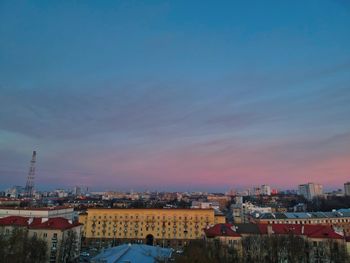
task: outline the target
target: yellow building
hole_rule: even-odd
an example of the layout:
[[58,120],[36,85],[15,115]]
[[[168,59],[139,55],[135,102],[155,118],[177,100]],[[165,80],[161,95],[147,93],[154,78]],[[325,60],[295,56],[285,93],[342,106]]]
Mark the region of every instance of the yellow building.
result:
[[163,246],[183,246],[190,240],[198,239],[202,238],[203,230],[218,223],[225,223],[225,216],[216,214],[213,209],[110,209],[90,208],[87,212],[79,216],[79,222],[84,224],[83,233],[87,242],[104,242],[117,244],[124,242],[131,242],[151,244]]

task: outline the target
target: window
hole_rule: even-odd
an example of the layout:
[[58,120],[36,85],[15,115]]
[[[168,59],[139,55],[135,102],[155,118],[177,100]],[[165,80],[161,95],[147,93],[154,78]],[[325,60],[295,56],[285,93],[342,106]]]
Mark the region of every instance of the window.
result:
[[43,236],[45,238],[47,238],[47,233],[44,233]]

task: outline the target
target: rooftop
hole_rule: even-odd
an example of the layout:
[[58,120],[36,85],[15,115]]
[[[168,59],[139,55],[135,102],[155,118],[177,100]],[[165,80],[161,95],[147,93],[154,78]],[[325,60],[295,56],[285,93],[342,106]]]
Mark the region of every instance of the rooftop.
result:
[[283,235],[285,234],[302,235],[306,236],[310,238],[321,238],[340,239],[344,239],[344,236],[336,232],[331,226],[319,225],[311,225],[307,224],[303,225],[297,224],[255,224],[250,223],[246,224],[239,224],[235,225],[236,232],[239,234],[267,234],[269,233]]
[[172,250],[167,248],[163,248],[151,246],[140,244],[126,244],[110,248],[102,252],[96,256],[90,261],[93,263],[122,263],[120,262],[137,263],[141,262],[144,263],[154,263],[158,261],[158,260],[162,260],[170,258],[172,254]]
[[217,224],[212,227],[209,228],[204,230],[205,233],[207,237],[225,236],[234,237],[240,237],[240,234],[239,234],[234,230],[233,225],[226,223],[225,224],[221,223],[223,224]]
[[18,226],[27,227],[31,229],[51,229],[64,230],[72,228],[83,224],[78,223],[74,223],[69,220],[60,217],[56,218],[32,218],[17,216],[10,216],[8,217],[0,218],[0,226]]
[[350,209],[340,209],[340,210],[328,212],[295,212],[275,213],[262,213],[259,218],[262,219],[318,219],[333,218],[350,217]]
[[49,211],[56,210],[71,209],[75,209],[72,207],[68,206],[64,206],[46,207],[8,207],[0,206],[0,211],[1,209],[8,210],[25,210],[42,211]]

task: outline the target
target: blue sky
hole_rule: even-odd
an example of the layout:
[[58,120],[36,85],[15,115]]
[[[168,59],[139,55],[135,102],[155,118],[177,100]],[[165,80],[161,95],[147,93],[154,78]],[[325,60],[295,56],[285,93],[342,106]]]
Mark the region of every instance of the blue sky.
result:
[[24,183],[32,150],[38,150],[37,184],[40,188],[81,184],[100,189],[137,189],[220,190],[264,183],[284,188],[308,181],[315,181],[337,188],[350,177],[350,86],[350,5],[346,0],[331,1],[59,1],[0,1],[0,183],[3,187]]

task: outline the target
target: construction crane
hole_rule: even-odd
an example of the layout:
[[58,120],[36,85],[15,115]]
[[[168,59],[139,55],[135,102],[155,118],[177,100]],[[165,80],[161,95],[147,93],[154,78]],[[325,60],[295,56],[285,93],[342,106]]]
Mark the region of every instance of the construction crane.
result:
[[36,151],[33,151],[32,158],[30,162],[30,166],[29,171],[25,188],[25,195],[28,197],[32,197],[34,193],[34,185],[35,171],[36,155]]

